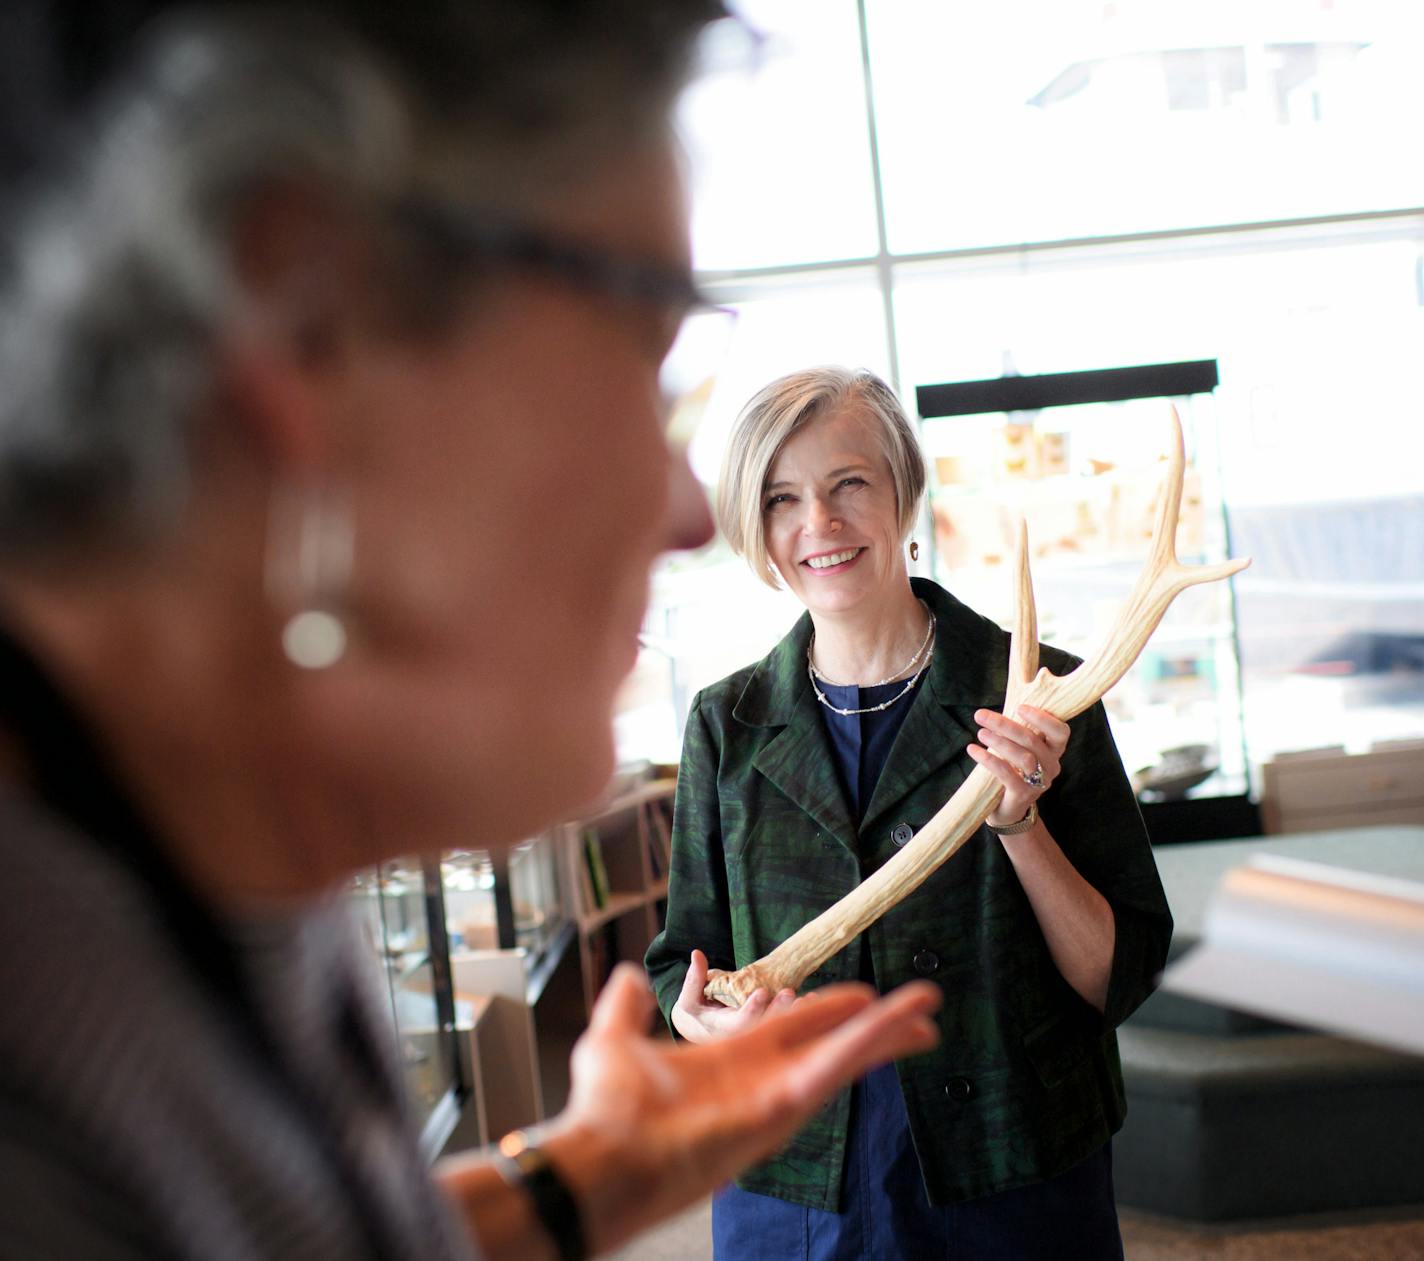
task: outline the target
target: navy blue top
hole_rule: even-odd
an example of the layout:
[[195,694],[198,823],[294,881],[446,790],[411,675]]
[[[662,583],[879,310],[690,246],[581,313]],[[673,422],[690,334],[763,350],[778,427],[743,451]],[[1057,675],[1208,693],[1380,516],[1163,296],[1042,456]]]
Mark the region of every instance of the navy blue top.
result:
[[[869,802],[897,735],[923,681],[923,675],[908,695],[882,711],[857,715],[842,715],[823,705],[821,710],[830,738],[852,817],[859,822]],[[904,679],[874,687],[842,686],[816,681],[831,704],[843,709],[859,709],[881,704],[905,690]]]
[[[910,693],[885,710],[857,715],[844,715],[820,705],[852,817],[859,822],[863,816],[904,719],[921,688],[922,676]],[[905,690],[905,680],[869,687],[832,685],[818,680],[818,685],[831,703],[841,709],[859,709],[881,704]],[[875,976],[868,936],[862,933],[860,941],[859,976],[862,981],[875,986]]]

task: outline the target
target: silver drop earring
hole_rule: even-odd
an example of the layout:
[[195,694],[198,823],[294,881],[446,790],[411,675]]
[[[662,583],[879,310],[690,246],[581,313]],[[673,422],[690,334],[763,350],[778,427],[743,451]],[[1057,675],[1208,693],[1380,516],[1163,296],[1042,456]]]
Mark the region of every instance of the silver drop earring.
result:
[[282,651],[293,665],[309,671],[331,668],[344,657],[348,644],[348,630],[342,612],[354,562],[354,524],[348,495],[316,484],[288,484],[274,488],[266,562],[266,579],[269,596],[280,610],[294,610],[284,623],[281,634]]

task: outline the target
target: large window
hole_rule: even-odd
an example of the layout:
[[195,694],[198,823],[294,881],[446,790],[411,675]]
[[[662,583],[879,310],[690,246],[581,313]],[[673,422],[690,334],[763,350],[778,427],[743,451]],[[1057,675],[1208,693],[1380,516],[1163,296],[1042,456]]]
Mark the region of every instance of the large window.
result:
[[[694,177],[694,258],[713,294],[742,314],[693,452],[695,470],[711,486],[736,409],[772,376],[817,362],[861,364],[887,375],[913,412],[916,385],[988,377],[1215,358],[1222,383],[1193,410],[1233,552],[1255,556],[1225,607],[1240,683],[1217,648],[1210,668],[1218,712],[1243,729],[1249,762],[1292,749],[1424,736],[1424,400],[1414,378],[1424,345],[1424,164],[1412,139],[1424,133],[1424,6],[1351,0],[1005,0],[988,6],[938,0],[746,0],[740,11],[761,36],[753,57],[745,40],[715,40],[682,116]],[[684,709],[695,689],[766,652],[800,611],[792,600],[760,587],[718,543],[699,556],[676,558],[658,578],[646,652],[619,723],[625,755],[675,758]],[[1195,743],[1205,721],[1146,705],[1113,715],[1123,752],[1143,765],[1172,745]],[[952,549],[926,519],[919,568],[989,607],[994,574]],[[933,474],[947,469],[969,431],[930,422],[922,428]],[[1044,411],[1044,433],[1069,423]],[[1044,611],[1068,625],[1073,609]]]
[[1419,5],[1332,0],[1012,0],[991,4],[870,0],[866,3],[890,246],[899,253],[1191,228],[1204,224],[1256,222],[1424,204],[1424,166],[1402,160],[1401,137],[1420,134],[1424,103],[1417,76],[1421,15]]

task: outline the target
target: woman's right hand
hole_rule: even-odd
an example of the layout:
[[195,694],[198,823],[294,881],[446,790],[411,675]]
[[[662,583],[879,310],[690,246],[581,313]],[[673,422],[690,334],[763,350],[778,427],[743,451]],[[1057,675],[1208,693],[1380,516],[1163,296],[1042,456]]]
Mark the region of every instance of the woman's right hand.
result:
[[765,988],[756,990],[740,1008],[732,1009],[705,997],[703,991],[707,982],[708,960],[702,951],[694,949],[690,957],[690,965],[681,991],[671,1013],[672,1024],[679,1034],[689,1042],[704,1044],[746,1029],[769,1012],[784,1010],[796,1001],[795,992],[787,988],[773,997]]

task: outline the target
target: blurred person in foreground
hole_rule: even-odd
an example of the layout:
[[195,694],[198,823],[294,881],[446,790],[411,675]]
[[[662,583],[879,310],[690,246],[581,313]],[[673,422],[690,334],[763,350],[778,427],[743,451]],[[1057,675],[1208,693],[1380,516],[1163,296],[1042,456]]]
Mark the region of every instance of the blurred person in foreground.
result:
[[[1172,923],[1140,815],[1099,702],[1068,724],[1031,706],[1003,715],[1009,636],[933,581],[909,577],[904,544],[918,516],[926,473],[915,431],[893,391],[873,373],[828,367],[791,374],[767,385],[743,409],[726,450],[718,509],[727,541],[765,582],[784,585],[808,610],[766,658],[699,692],[687,723],[675,805],[667,926],[646,957],[661,1006],[676,1032],[707,1046],[795,1003],[793,995],[758,992],[734,1012],[704,998],[708,965],[733,970],[759,959],[893,858],[980,764],[1000,779],[1005,792],[976,839],[811,976],[808,990],[857,977],[887,991],[915,976],[944,987],[939,1047],[868,1073],[779,1153],[715,1196],[711,1221],[717,1261],[826,1261],[963,1256],[982,1261],[1103,1261],[1123,1255],[1112,1183],[1110,1142],[1126,1107],[1113,1029],[1146,997],[1165,960]],[[1045,645],[1043,664],[1062,675],[1077,661]]]
[[575,1053],[570,1107],[511,1161],[460,1158],[428,1172],[411,1135],[388,1034],[342,895],[352,872],[399,853],[510,844],[594,797],[612,768],[612,696],[634,659],[650,564],[662,549],[698,545],[710,534],[705,504],[661,429],[658,366],[693,299],[682,192],[665,125],[695,34],[716,13],[709,0],[180,5],[112,2],[8,5],[0,45],[5,264],[0,277],[0,839],[8,900],[0,927],[0,1248],[6,1258],[572,1258],[607,1250],[777,1147],[840,1086],[873,1063],[929,1045],[934,993],[910,987],[888,1001],[851,986],[714,1047],[675,1047],[645,1038],[653,1002],[635,969],[614,974]]

